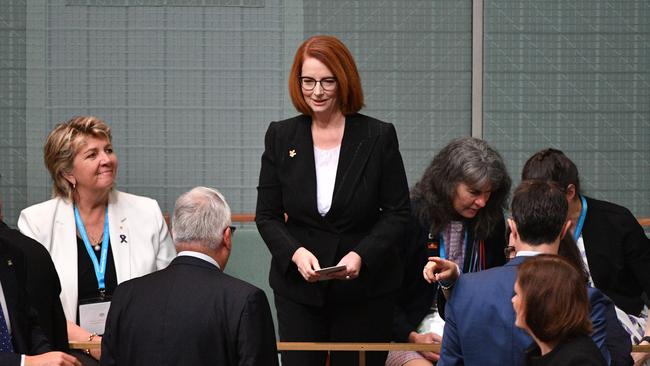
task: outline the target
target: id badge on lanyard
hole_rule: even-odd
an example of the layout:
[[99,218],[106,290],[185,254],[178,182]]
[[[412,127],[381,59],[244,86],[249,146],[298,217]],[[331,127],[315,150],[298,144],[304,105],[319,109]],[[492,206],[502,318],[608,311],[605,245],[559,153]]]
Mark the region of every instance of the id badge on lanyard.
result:
[[84,304],[79,304],[79,325],[84,329],[92,333],[95,333],[99,335],[103,335],[105,328],[106,320],[110,305],[110,299],[106,297],[103,298],[93,299]]
[[88,237],[77,207],[74,206],[75,221],[80,235],[83,241],[88,254],[92,262],[97,280],[100,297],[86,301],[79,305],[79,318],[80,326],[92,333],[103,334],[105,326],[107,314],[110,307],[110,298],[105,295],[105,278],[110,236],[108,220],[108,208],[106,208],[100,260],[98,261]]

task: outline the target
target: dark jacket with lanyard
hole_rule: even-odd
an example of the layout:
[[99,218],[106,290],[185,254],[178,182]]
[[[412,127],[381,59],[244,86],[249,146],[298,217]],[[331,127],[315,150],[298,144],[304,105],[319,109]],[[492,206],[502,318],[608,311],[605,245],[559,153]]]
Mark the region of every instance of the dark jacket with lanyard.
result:
[[[400,342],[407,342],[410,331],[415,331],[422,320],[430,311],[438,289],[437,283],[429,284],[423,279],[422,271],[428,260],[428,256],[440,256],[440,246],[438,233],[430,235],[429,230],[429,224],[420,222],[415,214],[417,203],[411,202],[412,212],[406,240],[403,246],[402,257],[405,264],[404,278],[400,290],[394,318],[393,339]],[[506,246],[505,229],[505,219],[498,222],[486,240],[474,240],[473,220],[464,221],[467,236],[464,263],[461,269],[464,272],[473,272],[502,265],[506,262],[503,250]],[[443,316],[444,296],[440,295],[438,299],[438,310]]]
[[583,237],[590,272],[596,288],[604,292],[621,309],[629,314],[638,315],[644,307],[644,303],[641,296],[643,292],[650,295],[650,240],[645,234],[642,227],[629,210],[621,206],[608,202],[585,197],[587,209],[583,227],[581,233]]

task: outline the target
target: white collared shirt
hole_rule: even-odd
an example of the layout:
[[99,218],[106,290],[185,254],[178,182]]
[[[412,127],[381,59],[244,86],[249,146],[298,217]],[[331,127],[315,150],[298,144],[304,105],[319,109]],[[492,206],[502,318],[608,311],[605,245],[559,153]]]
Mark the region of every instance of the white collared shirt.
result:
[[532,251],[519,251],[516,253],[516,257],[525,256],[525,257],[536,256],[543,253]]
[[314,155],[317,184],[317,207],[321,216],[325,216],[331,207],[340,151],[341,146],[340,145],[334,148],[324,150],[314,146]]
[[201,259],[210,263],[217,267],[219,269],[221,269],[218,263],[211,257],[203,253],[198,252],[194,251],[182,251],[176,255],[179,256],[187,256],[194,257],[200,259]]

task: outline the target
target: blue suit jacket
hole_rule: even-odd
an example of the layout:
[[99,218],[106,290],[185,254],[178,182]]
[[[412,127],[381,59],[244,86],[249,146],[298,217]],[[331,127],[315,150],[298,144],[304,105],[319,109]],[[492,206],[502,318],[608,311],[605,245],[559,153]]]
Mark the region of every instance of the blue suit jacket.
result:
[[[511,301],[516,275],[517,266],[524,261],[527,257],[517,257],[503,266],[475,273],[463,274],[456,283],[445,309],[446,319],[440,360],[437,366],[460,365],[479,365],[484,366],[523,365],[524,351],[533,341],[529,335],[515,326],[515,315]],[[608,311],[614,311],[611,301],[597,289],[589,288],[589,297],[591,305],[591,319],[593,323],[593,339],[609,364],[610,356],[606,344],[606,316]]]

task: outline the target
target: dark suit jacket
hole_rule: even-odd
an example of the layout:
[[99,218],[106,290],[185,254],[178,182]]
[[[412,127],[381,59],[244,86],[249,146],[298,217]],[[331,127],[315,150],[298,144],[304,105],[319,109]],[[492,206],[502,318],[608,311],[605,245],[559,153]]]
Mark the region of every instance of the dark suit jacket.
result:
[[0,241],[21,251],[25,258],[27,269],[26,289],[29,296],[29,302],[37,312],[39,325],[47,337],[53,350],[67,352],[68,348],[67,326],[65,317],[59,296],[61,291],[60,281],[50,255],[44,247],[34,240],[9,227],[0,221]]
[[24,258],[21,252],[0,241],[0,278],[10,320],[13,344],[15,353],[0,353],[0,366],[20,365],[21,354],[34,355],[52,351],[45,336],[38,325],[37,315],[34,309],[30,307],[28,297],[25,291],[25,278],[26,274]]
[[[515,326],[515,315],[511,301],[516,275],[517,266],[524,261],[527,257],[516,257],[503,266],[475,273],[463,274],[455,284],[446,307],[446,319],[440,360],[437,366],[460,365],[479,365],[483,366],[522,365],[524,360],[524,351],[533,341],[529,335]],[[610,358],[606,340],[608,336],[607,329],[612,324],[607,324],[608,314],[614,311],[611,301],[598,290],[589,287],[588,291],[591,308],[591,318],[593,325],[593,333],[592,338],[609,362]]]
[[[402,250],[403,260],[405,265],[404,272],[404,277],[396,305],[393,330],[393,340],[400,342],[407,342],[409,333],[416,330],[423,318],[429,313],[438,288],[438,283],[429,284],[423,279],[422,271],[428,260],[429,254],[439,255],[439,248],[430,254],[427,248],[429,229],[429,225],[420,222],[412,212],[406,239]],[[498,222],[493,231],[485,241],[485,259],[486,269],[502,265],[506,262],[503,250],[506,244],[505,239],[505,222],[503,219]],[[465,272],[470,272],[470,255],[467,254],[461,270]],[[468,230],[468,243],[474,243],[474,235],[472,230]],[[440,296],[439,308],[441,311],[444,305],[443,296]],[[411,202],[412,210],[414,212],[413,208],[417,203]]]
[[267,299],[263,291],[245,282],[223,273],[213,265],[201,259],[187,256],[181,256],[174,259],[167,268],[120,284],[114,293],[102,342],[101,365],[161,365],[217,365],[230,366],[243,365],[254,366],[277,365],[278,360],[274,328]]
[[[331,208],[323,218],[317,211],[316,180],[310,117],[303,115],[279,122],[272,122],[267,130],[259,180],[256,219],[257,227],[272,255],[269,283],[276,293],[299,303],[322,306],[326,295],[332,300],[358,301],[395,291],[401,283],[402,269],[399,252],[409,214],[408,186],[394,126],[360,114],[346,115],[346,124],[341,147]],[[302,245],[318,258],[321,267],[334,265],[347,253],[354,250],[362,259],[362,268],[357,279],[349,281],[328,281],[310,284],[304,280],[291,260],[293,253]],[[289,217],[285,224],[284,213]]]
[[595,286],[609,296],[618,307],[629,314],[638,315],[642,309],[644,304],[640,294],[644,292],[650,296],[650,240],[645,234],[641,226],[628,209],[608,202],[587,198],[587,214],[582,232],[589,268]]

